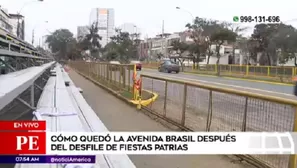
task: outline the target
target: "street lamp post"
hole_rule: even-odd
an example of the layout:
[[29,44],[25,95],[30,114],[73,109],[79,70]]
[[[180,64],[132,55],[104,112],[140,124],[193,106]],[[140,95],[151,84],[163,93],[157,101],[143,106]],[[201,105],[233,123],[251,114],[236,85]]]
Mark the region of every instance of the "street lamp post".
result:
[[182,10],[189,14],[192,18],[192,23],[194,23],[195,18],[193,14],[191,12],[180,7],[176,7],[177,10]]
[[17,13],[17,37],[20,38],[20,24],[19,20],[21,16],[21,14],[20,14],[24,7],[28,5],[29,4],[36,2],[43,2],[43,0],[36,0],[38,1],[35,0],[33,1],[31,1],[24,4]]
[[[177,10],[182,10],[189,14],[192,18],[192,24],[196,23],[195,22],[195,18],[193,14],[191,12],[180,7],[176,7]],[[195,64],[193,64],[192,68],[194,69],[195,68]]]
[[[35,33],[35,31],[36,27],[40,24],[38,24],[33,28],[32,33],[32,45],[34,45],[34,39],[35,35],[34,37]],[[48,23],[48,21],[45,21],[45,23]]]

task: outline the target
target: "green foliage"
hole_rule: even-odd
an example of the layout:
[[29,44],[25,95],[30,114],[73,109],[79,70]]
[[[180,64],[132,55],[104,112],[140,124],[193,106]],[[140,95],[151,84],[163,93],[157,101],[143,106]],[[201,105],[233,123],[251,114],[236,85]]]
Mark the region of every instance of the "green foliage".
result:
[[294,58],[294,53],[296,52],[297,40],[297,33],[295,28],[290,25],[280,24],[259,24],[255,26],[254,31],[252,35],[252,40],[256,41],[257,45],[252,48],[252,51],[261,52],[262,54],[261,58],[259,63],[262,65],[270,65],[274,64],[275,65],[277,61],[282,64],[286,63],[288,60]]
[[173,41],[171,45],[172,45],[173,48],[171,49],[181,56],[184,52],[188,50],[189,47],[186,43],[182,42],[178,41],[180,40],[177,40]]
[[105,60],[109,61],[113,60],[117,60],[121,62],[127,63],[128,62],[132,59],[137,59],[137,47],[139,44],[139,39],[132,39],[133,35],[132,37],[128,32],[123,32],[119,29],[116,29],[116,35],[110,38],[112,40],[103,48],[104,53],[103,55]]
[[[235,48],[241,49],[245,56],[249,59],[257,60],[257,55],[262,54],[260,61],[260,64],[268,64],[266,65],[276,64],[277,60],[281,63],[284,63],[291,59],[295,57],[296,50],[297,46],[297,30],[293,27],[289,25],[282,24],[259,24],[255,26],[251,38],[247,38],[243,40],[242,36],[242,32],[246,30],[248,27],[243,27],[230,23],[196,17],[194,23],[186,25],[191,38],[193,39],[195,45],[190,46],[188,47],[189,55],[196,55],[196,59],[201,55],[206,55],[211,56],[214,54],[211,49],[212,44],[216,46],[216,55],[218,59],[217,62],[218,63],[221,56],[219,52],[221,46],[225,43],[232,44],[233,46],[233,56],[235,56]],[[209,64],[209,56],[207,62]]]
[[84,45],[88,45],[90,50],[92,51],[90,52],[95,51],[96,51],[100,49],[101,47],[100,40],[102,40],[102,38],[103,37],[99,36],[98,32],[99,28],[98,30],[98,24],[99,23],[95,22],[89,27],[89,32],[85,37],[83,41],[86,44]]
[[75,39],[73,36],[73,34],[67,29],[58,29],[51,34],[47,36],[46,43],[48,43],[50,50],[51,48],[52,53],[59,53],[57,58],[58,60],[63,59],[68,59],[68,55],[69,51],[73,48],[73,46],[69,46],[69,43],[74,44],[76,40]]

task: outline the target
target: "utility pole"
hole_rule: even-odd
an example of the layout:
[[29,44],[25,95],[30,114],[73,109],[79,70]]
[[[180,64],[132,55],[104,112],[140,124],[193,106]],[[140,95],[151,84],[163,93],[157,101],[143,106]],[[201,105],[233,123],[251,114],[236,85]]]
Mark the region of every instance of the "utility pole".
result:
[[32,45],[34,45],[34,28],[32,31]]
[[161,51],[162,55],[164,55],[165,58],[166,56],[164,50],[164,43],[165,39],[164,34],[164,19],[162,22],[162,29],[161,42]]

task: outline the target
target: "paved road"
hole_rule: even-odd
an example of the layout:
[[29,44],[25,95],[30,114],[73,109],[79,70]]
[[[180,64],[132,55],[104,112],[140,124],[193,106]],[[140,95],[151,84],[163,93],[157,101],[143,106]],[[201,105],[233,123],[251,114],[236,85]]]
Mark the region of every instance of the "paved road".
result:
[[[69,75],[77,86],[83,89],[83,95],[89,104],[101,119],[106,126],[110,131],[172,131],[161,124],[155,121],[144,114],[139,112],[134,108],[124,103],[120,100],[109,94],[89,81],[72,71],[71,71]],[[251,167],[249,166],[237,163],[231,163],[232,160],[226,156],[193,155],[148,155],[133,155],[129,156],[136,166],[138,168],[207,168],[211,167],[232,168],[236,168]]]
[[189,74],[181,73],[177,74],[171,73],[169,74],[165,73],[161,73],[156,70],[152,69],[143,69],[140,73],[151,75],[176,79],[181,80],[187,80],[193,82],[206,83],[204,84],[210,85],[235,89],[242,90],[264,94],[292,99],[296,99],[292,94],[293,90],[293,86],[276,84],[270,83],[266,83],[254,81],[248,81],[246,80],[222,77],[209,76],[193,74]]

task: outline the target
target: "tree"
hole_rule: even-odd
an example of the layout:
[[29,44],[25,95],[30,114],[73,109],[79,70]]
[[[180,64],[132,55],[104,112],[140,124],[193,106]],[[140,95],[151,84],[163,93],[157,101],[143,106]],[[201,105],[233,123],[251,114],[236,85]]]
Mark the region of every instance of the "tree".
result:
[[237,39],[236,41],[232,43],[232,64],[236,63],[234,62],[235,60],[235,51],[237,47],[238,49],[240,44],[239,43],[241,39],[242,41],[242,36],[243,34],[241,33],[245,31],[249,28],[247,27],[243,27],[236,24],[228,23],[226,23],[226,26],[233,32],[237,35]]
[[278,32],[274,34],[273,40],[277,48],[278,61],[280,64],[284,64],[289,60],[294,58],[295,57],[297,42],[297,33],[295,28],[290,25],[280,24],[278,28]]
[[64,59],[68,59],[67,54],[70,50],[70,49],[66,47],[68,47],[68,43],[76,40],[73,38],[73,34],[67,29],[58,29],[51,34],[47,36],[46,43],[48,43],[49,47],[50,48],[52,53],[60,53],[56,56],[58,56],[58,60]]
[[200,56],[202,55],[205,55],[206,46],[204,45],[198,45],[195,43],[191,43],[193,44],[189,44],[188,47],[189,56],[191,56],[193,61],[194,67],[197,62],[197,64],[202,61],[201,60]]
[[139,41],[139,39],[132,40],[130,34],[127,32],[123,32],[119,29],[116,29],[116,35],[112,37],[111,38],[111,42],[105,46],[104,50],[105,52],[105,59],[106,57],[109,61],[112,58],[114,58],[122,62],[127,62],[131,59],[136,59],[137,57],[137,48]]
[[[272,59],[271,51],[272,53],[276,50],[275,49],[272,43],[273,34],[277,32],[278,28],[278,24],[257,24],[256,26],[255,24],[254,30],[252,35],[252,39],[257,41],[258,43],[258,49],[257,47],[258,52],[261,52],[262,54],[260,59],[265,59],[263,56],[266,56],[267,61],[268,65],[271,65],[272,63],[273,57]],[[266,62],[265,60],[263,61]],[[262,62],[261,60],[260,62]]]
[[111,41],[113,42],[110,42],[105,46],[103,50],[104,54],[103,55],[103,59],[107,61],[118,60],[119,60],[118,46],[115,42]]
[[211,33],[210,41],[214,42],[214,43],[216,46],[216,52],[217,60],[216,64],[220,64],[219,63],[221,57],[220,53],[220,49],[223,43],[226,42],[235,42],[236,40],[237,34],[232,31],[222,25],[223,26],[218,29],[212,34]]
[[172,45],[172,50],[175,51],[176,54],[178,54],[178,57],[177,58],[180,63],[182,67],[182,72],[184,68],[183,63],[185,61],[185,57],[182,54],[188,50],[189,49],[189,45],[183,42],[178,41],[180,40],[176,40],[174,41],[173,41],[171,45]]
[[296,47],[297,36],[296,29],[290,25],[286,25],[281,23],[282,24],[259,24],[255,26],[254,31],[252,35],[252,39],[258,42],[258,46],[257,51],[261,53],[261,55],[259,63],[262,65],[276,65],[277,62],[285,63],[295,55],[293,53],[297,52],[296,51]]
[[207,59],[207,64],[209,64],[210,55],[211,57],[213,54],[211,47],[213,43],[210,39],[211,35],[215,33],[220,27],[220,25],[217,20],[213,20],[202,18],[196,17],[193,24],[188,23],[186,26],[191,34],[190,36],[193,40],[196,45],[199,46],[200,50],[200,53],[204,53],[208,56]]
[[88,28],[89,32],[82,41],[82,47],[83,45],[85,49],[86,47],[84,46],[88,46],[88,48],[91,52],[91,55],[95,55],[99,57],[99,51],[101,48],[100,40],[102,40],[102,38],[98,33],[99,28],[98,27],[98,22],[95,22]]

